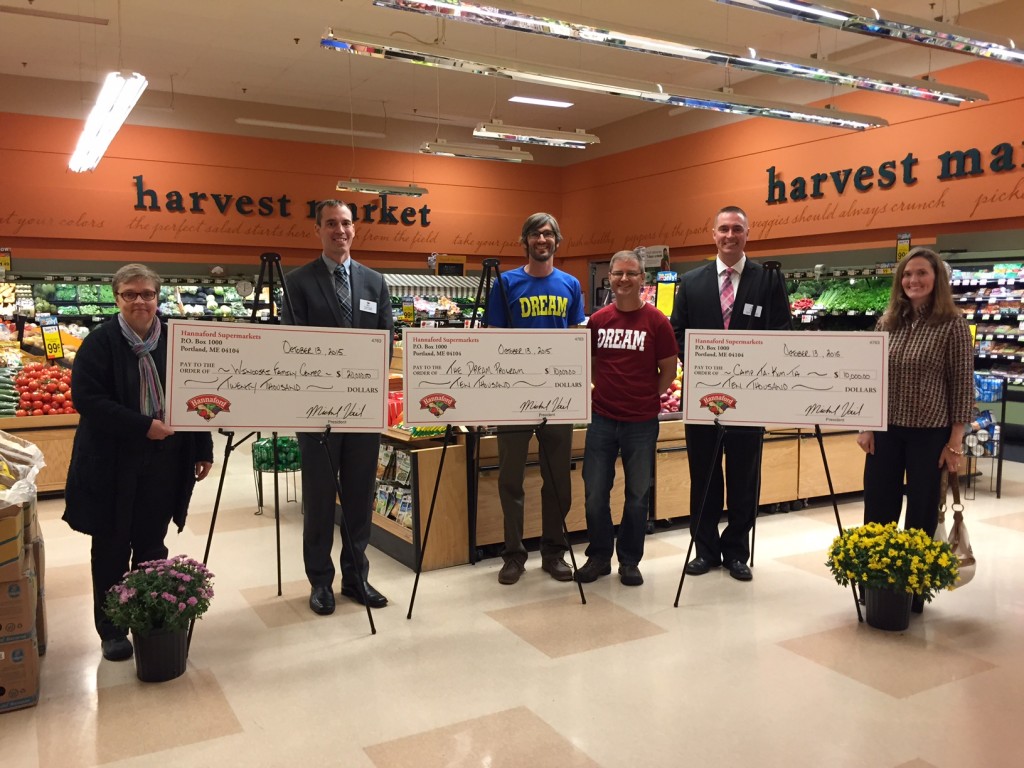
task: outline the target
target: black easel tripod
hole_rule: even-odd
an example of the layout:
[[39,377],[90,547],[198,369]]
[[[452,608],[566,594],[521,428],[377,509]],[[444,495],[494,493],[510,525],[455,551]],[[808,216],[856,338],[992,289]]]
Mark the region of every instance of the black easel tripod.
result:
[[[250,323],[259,323],[260,296],[265,285],[268,290],[268,304],[270,308],[270,320],[280,323],[279,316],[275,311],[275,281],[280,286],[283,302],[289,314],[291,309],[280,264],[280,255],[273,252],[264,252],[260,257],[261,263],[254,294],[252,312],[250,316]],[[221,429],[217,431],[227,438],[221,472],[202,563],[208,564],[228,464],[232,451],[258,433],[252,432],[234,442],[234,431]],[[273,432],[272,437],[275,513],[276,553],[278,596],[282,596],[281,549],[278,468],[279,459],[278,454],[277,433]],[[189,626],[188,641],[190,643],[195,624],[194,619]]]

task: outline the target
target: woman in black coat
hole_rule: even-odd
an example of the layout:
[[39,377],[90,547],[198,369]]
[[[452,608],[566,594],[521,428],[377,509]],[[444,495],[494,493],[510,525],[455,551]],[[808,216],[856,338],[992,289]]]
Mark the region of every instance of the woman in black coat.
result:
[[109,660],[130,659],[134,650],[123,629],[113,625],[102,610],[106,592],[138,563],[169,556],[163,540],[172,519],[181,532],[195,482],[206,477],[213,464],[212,436],[207,432],[174,433],[163,421],[167,337],[165,324],[156,316],[161,278],[142,264],[126,264],[112,278],[119,314],[94,329],[81,344],[72,372],[72,398],[81,417],[74,442],[65,493],[66,509],[63,518],[73,529],[92,536],[91,561],[95,623],[104,657]]

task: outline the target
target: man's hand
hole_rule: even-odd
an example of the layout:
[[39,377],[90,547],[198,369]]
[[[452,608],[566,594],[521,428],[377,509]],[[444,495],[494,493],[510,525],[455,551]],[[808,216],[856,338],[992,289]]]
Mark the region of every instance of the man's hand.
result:
[[153,440],[162,440],[174,434],[174,431],[159,419],[154,419],[152,422],[150,427],[146,434],[146,438]]
[[870,431],[858,433],[857,439],[857,443],[866,454],[874,455],[874,433]]
[[195,477],[197,481],[202,481],[209,473],[213,465],[212,462],[203,461],[195,462]]

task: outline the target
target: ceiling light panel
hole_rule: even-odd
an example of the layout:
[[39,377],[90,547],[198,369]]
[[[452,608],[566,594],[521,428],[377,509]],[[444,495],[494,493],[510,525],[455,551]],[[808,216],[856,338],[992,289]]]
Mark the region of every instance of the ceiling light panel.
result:
[[[651,37],[644,32],[622,29],[615,31],[603,28],[600,22],[580,17],[568,17],[558,20],[531,13],[530,7],[513,4],[520,10],[505,10],[457,0],[373,0],[376,6],[437,16],[447,19],[605,46],[613,48],[735,68],[759,74],[797,78],[847,87],[915,98],[951,105],[986,98],[984,94],[971,90],[945,86],[930,81],[904,78],[853,67],[824,66],[818,61],[758,53],[753,49],[732,49],[716,43],[684,38],[662,39]],[[537,14],[551,12],[537,10]]]
[[491,58],[483,62],[478,56],[476,61],[454,55],[450,50],[425,45],[417,50],[395,46],[392,41],[360,35],[358,41],[350,36],[344,40],[330,30],[320,43],[326,49],[362,56],[410,63],[540,85],[624,97],[670,106],[695,108],[751,117],[768,117],[853,130],[888,125],[883,118],[731,95],[695,89],[675,89],[668,91],[660,85],[603,76],[597,76],[553,68],[542,68],[535,65],[529,70],[517,62]]
[[432,142],[424,142],[420,148],[420,153],[468,159],[476,159],[518,163],[532,161],[533,157],[530,153],[517,148],[506,149],[469,144],[450,143],[442,140]]
[[364,182],[357,179],[340,180],[336,187],[336,191],[363,193],[381,195],[419,197],[428,193],[428,189],[411,184],[403,186],[389,185],[382,185]]
[[716,0],[720,3],[768,13],[844,31],[891,40],[907,42],[959,53],[1024,65],[1024,51],[1018,48],[1012,39],[968,29],[928,19],[920,19],[836,0],[821,2],[805,2],[801,0]]
[[509,102],[520,103],[538,106],[543,106],[557,108],[568,108],[574,106],[573,102],[562,101],[549,99],[523,96],[513,96],[508,99]]
[[589,145],[599,143],[599,137],[579,130],[574,132],[570,131],[552,130],[506,125],[498,120],[488,123],[479,123],[474,130],[474,136],[481,138],[495,139],[510,142],[524,143],[555,147],[583,149]]

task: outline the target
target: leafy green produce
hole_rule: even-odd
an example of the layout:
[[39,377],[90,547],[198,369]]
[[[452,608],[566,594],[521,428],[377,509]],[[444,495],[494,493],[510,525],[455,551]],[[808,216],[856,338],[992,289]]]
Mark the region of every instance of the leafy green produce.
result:
[[74,302],[78,301],[78,286],[74,284],[61,284],[57,283],[53,301],[64,302]]
[[80,285],[78,288],[78,300],[84,304],[96,304],[99,300],[97,286],[89,285]]
[[102,284],[98,286],[97,297],[97,301],[100,303],[115,303],[115,299],[112,286],[108,284]]

